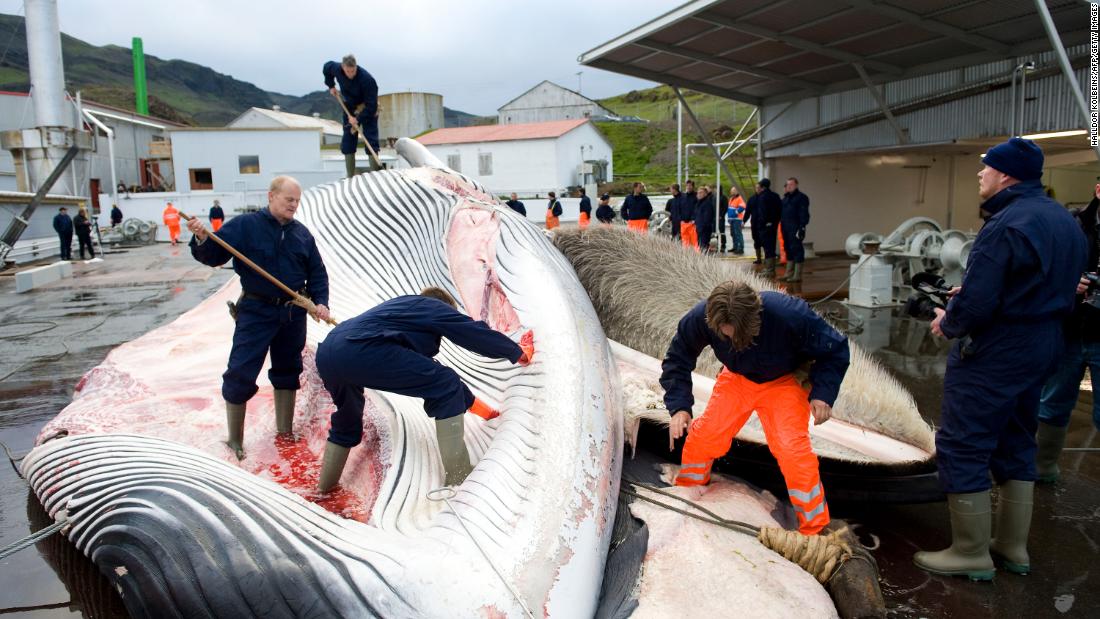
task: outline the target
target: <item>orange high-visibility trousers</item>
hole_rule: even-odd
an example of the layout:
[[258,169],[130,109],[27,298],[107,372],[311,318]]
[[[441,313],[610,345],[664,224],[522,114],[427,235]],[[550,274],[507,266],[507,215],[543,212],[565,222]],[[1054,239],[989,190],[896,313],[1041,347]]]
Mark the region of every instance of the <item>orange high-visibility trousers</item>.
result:
[[223,224],[223,219],[216,218],[210,220],[211,222],[212,228],[214,232],[219,231]]
[[578,224],[580,229],[585,229],[589,226],[590,222],[590,217],[588,213],[581,212],[579,216],[579,220]]
[[786,255],[782,232],[782,226],[781,224],[777,226],[777,257],[779,257],[781,262],[786,263],[787,261],[787,257]]
[[545,218],[545,226],[547,230],[555,229],[555,228],[559,227],[559,217],[554,216],[551,209],[547,209],[547,212]]
[[172,243],[176,243],[180,235],[181,228],[178,224],[174,225],[169,224],[168,227],[170,239]]
[[629,230],[643,234],[648,234],[648,220],[636,219],[638,220],[628,220],[627,225]]
[[709,482],[713,460],[725,455],[729,450],[733,439],[755,410],[760,420],[771,452],[778,462],[786,483],[790,499],[798,518],[800,532],[807,535],[815,534],[828,524],[830,517],[820,478],[818,460],[811,447],[808,428],[810,412],[807,392],[791,374],[760,385],[723,367],[702,417],[692,420],[683,450],[681,469],[676,479],[676,486],[704,485]]
[[698,236],[696,226],[693,222],[681,222],[680,227],[680,235],[683,246],[691,248],[698,252],[700,251],[698,244]]

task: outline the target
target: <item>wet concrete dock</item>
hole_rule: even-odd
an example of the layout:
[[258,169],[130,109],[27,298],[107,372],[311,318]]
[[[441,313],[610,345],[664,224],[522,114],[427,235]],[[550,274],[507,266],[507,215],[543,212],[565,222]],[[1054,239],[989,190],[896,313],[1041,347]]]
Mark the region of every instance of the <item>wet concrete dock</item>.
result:
[[[74,265],[75,277],[23,295],[15,295],[13,276],[0,274],[0,439],[17,457],[29,450],[40,427],[69,403],[76,382],[114,347],[172,320],[229,280],[231,271],[206,268],[192,261],[185,247],[172,248],[162,244],[108,255],[104,262]],[[876,556],[891,617],[1100,617],[1100,570],[1093,565],[1100,554],[1100,453],[1071,452],[1062,456],[1063,481],[1056,486],[1038,487],[1030,547],[1034,572],[1026,578],[1000,572],[992,584],[926,575],[910,563],[915,549],[939,549],[948,543],[947,509],[943,503],[920,505],[829,504],[834,514],[859,524],[864,541],[879,540]],[[93,565],[58,535],[0,562],[0,614],[22,617],[126,617],[120,599]],[[933,423],[938,418],[947,344],[928,335],[927,324],[899,316],[896,310],[849,311],[839,304],[822,307],[836,322],[853,327],[852,339],[863,342],[913,393],[922,412]],[[48,525],[50,521],[12,467],[0,461],[0,547]],[[850,258],[825,256],[807,262],[805,283],[795,292],[817,299],[843,284]],[[1092,393],[1085,392],[1071,423],[1068,447],[1100,447],[1090,419]]]

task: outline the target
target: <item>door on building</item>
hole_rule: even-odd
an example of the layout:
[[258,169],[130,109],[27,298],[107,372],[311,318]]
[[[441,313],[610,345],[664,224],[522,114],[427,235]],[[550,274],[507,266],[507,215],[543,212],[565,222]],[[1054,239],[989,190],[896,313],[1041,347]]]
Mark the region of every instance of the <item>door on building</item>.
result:
[[101,210],[99,199],[101,189],[100,186],[100,179],[90,179],[90,189],[92,209],[92,213],[98,214]]

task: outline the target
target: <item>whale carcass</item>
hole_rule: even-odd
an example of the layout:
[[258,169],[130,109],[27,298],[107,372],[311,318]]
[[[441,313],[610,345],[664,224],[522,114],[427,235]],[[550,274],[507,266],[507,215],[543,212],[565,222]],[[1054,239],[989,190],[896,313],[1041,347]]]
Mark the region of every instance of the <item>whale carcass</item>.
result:
[[275,439],[269,384],[251,401],[244,435],[247,457],[239,463],[224,445],[224,410],[218,391],[232,329],[223,304],[238,294],[235,282],[170,324],[118,348],[82,379],[72,404],[45,426],[21,468],[51,517],[68,519],[64,534],[114,582],[134,616],[322,616],[451,617],[590,616],[595,609],[617,501],[622,448],[621,401],[617,371],[599,321],[570,266],[537,229],[497,202],[476,181],[445,169],[416,142],[402,140],[398,151],[415,166],[411,170],[375,172],[305,191],[298,216],[314,233],[330,274],[333,312],[348,318],[386,299],[434,285],[450,290],[467,313],[510,335],[533,329],[537,354],[528,368],[486,359],[444,342],[438,361],[455,369],[478,396],[504,413],[492,422],[466,415],[466,440],[477,468],[451,495],[431,492],[444,484],[433,429],[418,400],[368,391],[363,444],[352,451],[340,491],[324,498],[312,493],[332,405],[317,376],[312,351],[328,327],[311,323],[293,440]]

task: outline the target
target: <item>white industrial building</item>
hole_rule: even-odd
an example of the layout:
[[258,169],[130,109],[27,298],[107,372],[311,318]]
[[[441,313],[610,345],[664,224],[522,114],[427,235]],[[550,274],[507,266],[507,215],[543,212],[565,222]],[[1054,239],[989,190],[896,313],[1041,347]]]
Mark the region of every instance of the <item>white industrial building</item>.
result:
[[583,119],[614,116],[612,112],[577,92],[563,87],[549,81],[544,81],[498,108],[498,124],[502,125]]
[[379,116],[378,121],[380,144],[384,146],[390,145],[401,137],[415,137],[426,132],[445,127],[444,119],[443,98],[440,94],[415,92],[400,92],[380,95],[378,99]]
[[479,179],[494,192],[500,194],[516,193],[522,196],[544,195],[549,191],[561,191],[567,187],[584,186],[612,180],[612,146],[592,122],[584,119],[562,121],[440,129],[417,139],[450,168]]
[[342,124],[336,121],[322,118],[318,113],[308,116],[291,113],[281,110],[279,106],[275,106],[271,109],[251,107],[225,126],[229,128],[307,128],[320,129],[322,133],[323,145],[340,144],[342,137]]

